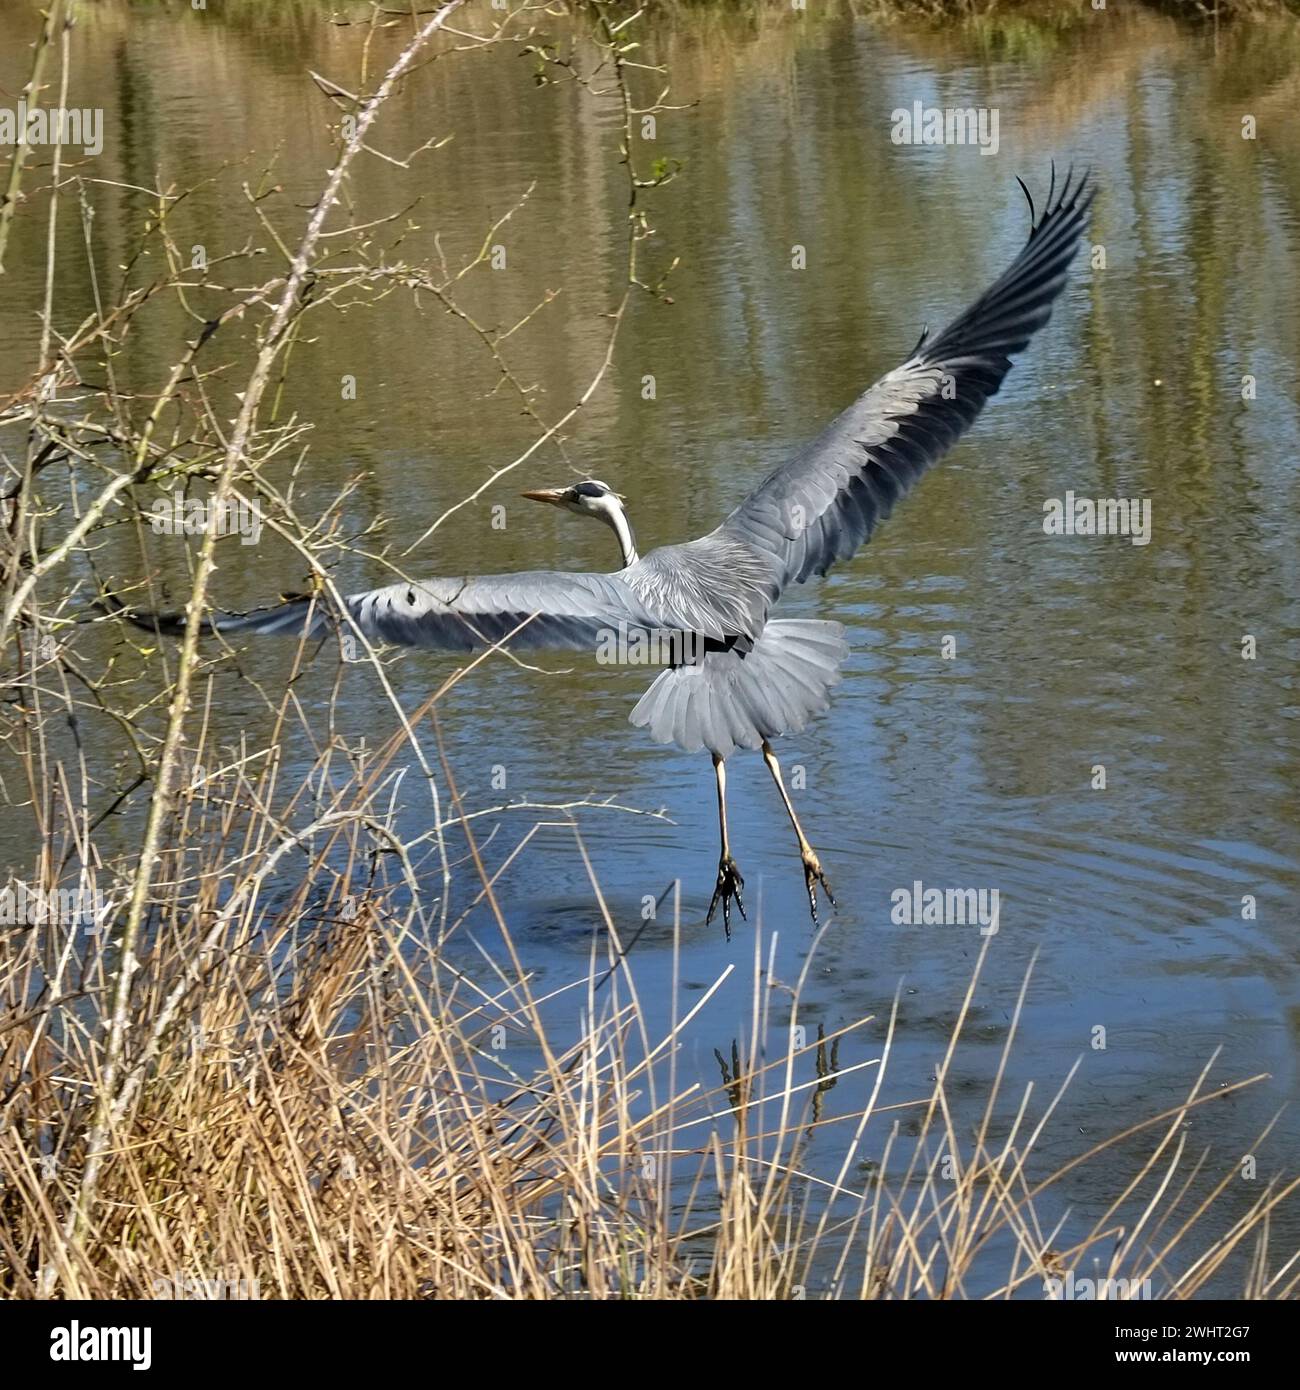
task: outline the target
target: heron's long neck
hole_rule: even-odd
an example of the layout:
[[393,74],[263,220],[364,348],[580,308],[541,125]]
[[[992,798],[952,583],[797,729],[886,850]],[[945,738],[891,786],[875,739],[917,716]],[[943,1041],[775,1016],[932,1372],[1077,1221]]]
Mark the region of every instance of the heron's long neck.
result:
[[617,536],[622,556],[622,567],[626,568],[637,562],[638,556],[633,533],[626,515],[620,506],[609,510],[606,514],[609,524]]

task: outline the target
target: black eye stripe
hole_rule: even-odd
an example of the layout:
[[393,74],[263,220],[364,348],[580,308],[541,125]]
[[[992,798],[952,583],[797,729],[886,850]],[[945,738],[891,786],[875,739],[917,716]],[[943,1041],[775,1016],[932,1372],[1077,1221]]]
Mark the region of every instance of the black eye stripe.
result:
[[594,498],[605,495],[607,489],[594,482],[582,482],[574,486],[573,491],[577,495]]

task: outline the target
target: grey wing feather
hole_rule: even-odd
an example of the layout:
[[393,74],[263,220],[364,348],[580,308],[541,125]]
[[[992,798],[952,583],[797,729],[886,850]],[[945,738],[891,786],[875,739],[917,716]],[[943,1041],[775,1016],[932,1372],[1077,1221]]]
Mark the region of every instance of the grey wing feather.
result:
[[[537,571],[506,575],[436,579],[399,583],[345,597],[348,613],[366,638],[402,646],[468,651],[502,643],[512,650],[549,648],[594,649],[606,633],[650,629],[658,624],[618,575]],[[321,636],[335,625],[347,632],[324,598],[302,598],[245,614],[218,613],[205,620],[205,631],[234,634]],[[137,626],[163,632],[184,630],[178,615],[126,614]]]
[[502,642],[513,650],[551,648],[594,649],[604,634],[624,629],[647,629],[657,624],[618,575],[535,571],[507,575],[396,584],[347,599],[347,607],[363,633],[392,644],[466,651]]
[[1032,198],[1030,238],[1011,266],[980,299],[932,341],[923,336],[910,359],[877,382],[796,457],[771,473],[713,534],[749,544],[772,558],[780,586],[826,573],[832,564],[850,557],[918,479],[972,423],[989,397],[998,391],[1015,355],[1047,322],[1081,238],[1094,193],[1086,176],[1075,183],[1070,175],[1057,195],[1054,180],[1042,217],[1034,222]]

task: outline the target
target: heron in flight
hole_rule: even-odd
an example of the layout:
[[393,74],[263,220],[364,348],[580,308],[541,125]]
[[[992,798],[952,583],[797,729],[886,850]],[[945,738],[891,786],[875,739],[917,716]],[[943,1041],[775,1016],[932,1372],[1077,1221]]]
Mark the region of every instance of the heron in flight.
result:
[[[1006,272],[969,308],[932,339],[926,331],[907,360],[876,382],[797,455],[770,473],[715,530],[702,537],[639,555],[623,498],[597,479],[523,495],[605,523],[616,535],[623,563],[612,573],[541,571],[396,583],[345,598],[346,614],[334,614],[319,597],[303,597],[245,614],[216,613],[204,619],[205,632],[314,636],[341,622],[371,640],[411,647],[469,651],[499,644],[507,649],[594,649],[612,633],[670,642],[668,649],[691,657],[672,660],[656,677],[629,716],[658,742],[710,753],[716,781],[720,844],[717,878],[705,923],[721,908],[728,938],[732,901],[744,917],[743,878],[732,854],[727,825],[725,762],[736,749],[760,750],[796,835],[814,924],[819,887],[836,906],[819,857],[805,834],[783,780],[771,740],[800,731],[827,706],[848,649],[837,622],[774,618],[772,612],[784,590],[850,558],[915,482],[968,428],[1034,334],[1046,324],[1081,238],[1093,194],[1088,179],[1067,178],[1058,192],[1054,177],[1040,218],[1028,192],[1030,225],[1027,241]],[[155,632],[183,630],[183,616],[125,612],[133,622]]]

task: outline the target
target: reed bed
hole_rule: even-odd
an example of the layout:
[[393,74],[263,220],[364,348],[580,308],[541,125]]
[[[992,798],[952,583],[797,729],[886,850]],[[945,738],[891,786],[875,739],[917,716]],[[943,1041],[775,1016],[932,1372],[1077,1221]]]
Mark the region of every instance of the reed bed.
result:
[[[1068,1091],[1011,1090],[1003,1075],[1016,1043],[1018,1008],[977,1126],[962,1127],[970,1099],[949,1093],[980,975],[977,969],[930,1091],[911,1096],[890,1065],[897,1020],[861,1020],[834,1037],[799,1043],[801,982],[773,978],[761,925],[753,937],[751,1034],[734,1042],[713,1085],[680,1074],[684,1042],[719,1035],[710,1008],[721,978],[656,1034],[639,999],[636,938],[605,916],[583,969],[541,993],[494,902],[492,875],[452,914],[402,847],[387,763],[402,734],[360,775],[328,748],[301,784],[283,791],[274,749],[222,763],[213,749],[177,795],[178,839],[159,867],[160,894],[136,967],[94,1206],[76,1222],[98,1097],[106,1084],[116,950],[93,923],[53,920],[0,934],[0,986],[7,1005],[0,1040],[0,1294],[9,1298],[872,1298],[1051,1297],[1064,1275],[1112,1282],[1112,1297],[1191,1298],[1233,1276],[1246,1297],[1292,1297],[1296,1265],[1269,1250],[1270,1222],[1297,1184],[1263,1183],[1251,1204],[1225,1225],[1219,1207],[1238,1170],[1211,1176],[1206,1155],[1188,1152],[1186,1118],[1237,1090],[1199,1078],[1176,1104],[1047,1172],[1038,1154],[1044,1136],[1069,1123]],[[1071,1215],[1055,1198],[1068,1176],[1118,1147],[1132,1171],[1102,1213]],[[485,907],[493,928],[476,932],[482,956],[460,949],[470,910]],[[868,1079],[866,1104],[837,1111],[838,1082]],[[839,1162],[808,1164],[810,1138],[833,1133]],[[473,821],[447,825],[468,835],[465,871],[476,876]],[[866,1060],[840,1067],[840,1042],[851,1038]]]

